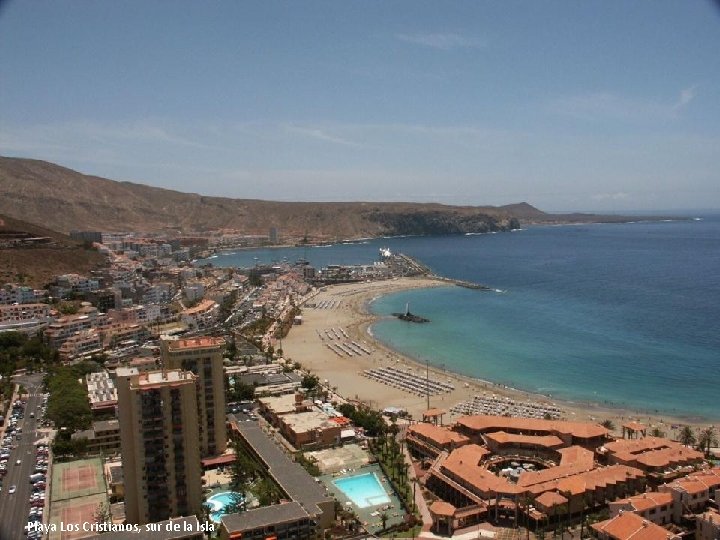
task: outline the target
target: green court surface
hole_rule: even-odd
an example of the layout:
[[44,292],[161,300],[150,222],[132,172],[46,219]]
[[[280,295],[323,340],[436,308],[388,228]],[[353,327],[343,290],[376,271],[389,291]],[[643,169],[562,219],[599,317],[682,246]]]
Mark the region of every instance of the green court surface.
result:
[[106,494],[106,488],[101,458],[92,458],[62,463],[53,463],[51,494],[51,502],[60,501],[97,494]]

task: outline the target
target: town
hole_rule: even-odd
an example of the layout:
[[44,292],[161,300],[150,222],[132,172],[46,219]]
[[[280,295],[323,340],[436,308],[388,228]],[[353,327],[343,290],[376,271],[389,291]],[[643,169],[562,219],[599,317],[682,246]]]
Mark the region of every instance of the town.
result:
[[11,282],[0,287],[1,437],[0,469],[2,538],[97,539],[289,539],[393,537],[523,538],[682,539],[710,540],[720,538],[720,465],[709,449],[718,442],[712,427],[697,433],[686,426],[675,439],[634,419],[616,425],[568,418],[562,408],[549,403],[511,401],[492,395],[477,395],[465,401],[439,403],[463,383],[417,375],[339,325],[315,331],[317,344],[339,359],[374,358],[376,368],[357,371],[363,379],[415,397],[428,405],[419,415],[400,407],[378,407],[348,394],[304,366],[306,358],[287,356],[282,342],[314,312],[334,313],[347,297],[331,295],[338,287],[429,275],[428,269],[410,257],[383,250],[379,259],[362,265],[315,268],[304,260],[234,268],[216,268],[206,258],[222,248],[279,244],[277,228],[264,235],[243,235],[237,232],[194,235],[78,232],[72,234],[106,256],[109,265],[88,275],[60,274],[42,290]]

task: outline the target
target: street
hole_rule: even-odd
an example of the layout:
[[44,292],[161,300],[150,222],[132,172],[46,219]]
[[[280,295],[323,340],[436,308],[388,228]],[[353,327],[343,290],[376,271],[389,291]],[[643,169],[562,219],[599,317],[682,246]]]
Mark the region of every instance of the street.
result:
[[[29,477],[34,471],[35,465],[35,443],[41,438],[37,431],[37,423],[40,410],[38,406],[42,403],[42,375],[38,374],[19,378],[15,381],[24,385],[29,396],[26,404],[24,417],[17,425],[22,428],[22,439],[12,443],[17,446],[12,450],[7,467],[7,473],[4,478],[2,491],[0,493],[0,540],[13,540],[27,538],[24,528],[27,524],[30,507],[29,499],[31,492]],[[12,485],[17,485],[15,494],[8,493]],[[16,465],[17,459],[21,459],[21,465]],[[34,413],[35,418],[31,418],[30,413]],[[46,505],[45,512],[49,511]]]

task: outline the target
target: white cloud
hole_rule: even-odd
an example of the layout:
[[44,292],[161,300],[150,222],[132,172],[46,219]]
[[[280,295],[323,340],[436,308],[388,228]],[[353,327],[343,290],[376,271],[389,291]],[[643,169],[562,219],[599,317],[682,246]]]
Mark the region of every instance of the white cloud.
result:
[[676,111],[682,109],[695,99],[697,92],[697,85],[686,88],[682,90],[678,99],[676,103],[672,109]]
[[140,121],[116,123],[102,123],[85,121],[23,126],[5,126],[0,132],[0,138],[3,148],[15,151],[32,151],[61,150],[70,147],[88,147],[94,144],[111,144],[132,141],[144,143],[156,143],[201,148],[207,148],[205,145],[174,132],[169,128],[158,123],[142,120]]
[[578,119],[595,121],[600,120],[649,121],[664,121],[677,119],[680,111],[686,107],[696,96],[697,86],[692,86],[682,90],[676,101],[672,102],[653,99],[634,98],[606,92],[590,93],[564,97],[553,101],[550,105],[551,112],[573,117]]
[[295,134],[323,141],[346,146],[357,147],[361,146],[359,144],[341,137],[333,135],[322,129],[314,127],[306,127],[289,124],[286,124],[282,126],[286,133]]
[[426,33],[412,34],[398,33],[395,37],[401,41],[409,43],[446,51],[461,48],[477,48],[482,47],[486,44],[479,39],[468,37],[455,33]]

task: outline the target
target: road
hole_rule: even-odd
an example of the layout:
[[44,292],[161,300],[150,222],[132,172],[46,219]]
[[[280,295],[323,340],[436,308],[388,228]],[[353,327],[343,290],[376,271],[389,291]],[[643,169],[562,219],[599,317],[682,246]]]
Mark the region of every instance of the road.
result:
[[[30,375],[15,380],[24,385],[29,396],[24,417],[18,425],[22,430],[22,439],[14,442],[18,445],[11,453],[3,483],[3,488],[0,494],[0,540],[17,540],[26,538],[24,528],[27,524],[30,507],[29,501],[31,490],[29,475],[33,473],[35,465],[35,442],[41,438],[37,431],[37,418],[31,418],[29,413],[34,412],[36,417],[40,411],[38,407],[42,402],[42,375]],[[17,491],[13,494],[7,493],[12,485],[17,485]],[[21,465],[14,465],[18,459],[22,460]],[[47,506],[44,511],[48,511]]]

